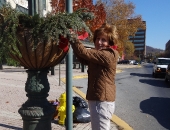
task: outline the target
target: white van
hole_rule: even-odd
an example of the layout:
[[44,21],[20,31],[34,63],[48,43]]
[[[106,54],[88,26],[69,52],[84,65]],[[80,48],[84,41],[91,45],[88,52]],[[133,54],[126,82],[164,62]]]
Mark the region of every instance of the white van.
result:
[[135,60],[129,60],[129,64],[133,64],[132,65],[137,61]]
[[155,76],[155,79],[158,75],[162,75],[165,76],[166,72],[166,67],[167,69],[168,64],[170,64],[170,58],[157,58],[155,62],[154,61],[153,72],[152,74],[154,78]]

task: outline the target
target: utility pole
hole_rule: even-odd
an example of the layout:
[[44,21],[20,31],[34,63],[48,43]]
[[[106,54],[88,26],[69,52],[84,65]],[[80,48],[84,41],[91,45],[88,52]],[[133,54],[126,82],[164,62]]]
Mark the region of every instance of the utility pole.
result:
[[[66,130],[72,130],[73,128],[73,121],[72,106],[73,102],[72,91],[72,76],[73,56],[72,48],[70,47],[69,51],[66,57]],[[72,13],[73,11],[73,1],[71,0],[66,0],[66,10],[68,13]]]

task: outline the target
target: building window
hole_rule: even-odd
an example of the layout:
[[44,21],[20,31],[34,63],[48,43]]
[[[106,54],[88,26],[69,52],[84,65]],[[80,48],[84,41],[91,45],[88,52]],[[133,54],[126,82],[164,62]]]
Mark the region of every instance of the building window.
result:
[[135,48],[135,50],[144,50],[144,48]]
[[134,38],[144,38],[144,35],[140,36],[134,36]]
[[136,32],[136,34],[145,34],[145,32],[143,31],[139,32]]
[[144,44],[134,44],[135,47],[140,46],[144,46]]
[[129,36],[129,39],[141,38],[145,38],[144,35],[140,35],[142,36]]
[[144,40],[131,40],[134,42],[144,42]]
[[43,0],[43,9],[46,10],[46,0]]

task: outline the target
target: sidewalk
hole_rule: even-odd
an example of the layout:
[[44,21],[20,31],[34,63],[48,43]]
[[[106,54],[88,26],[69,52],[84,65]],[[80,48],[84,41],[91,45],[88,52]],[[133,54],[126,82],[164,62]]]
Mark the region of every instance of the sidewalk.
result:
[[[27,99],[25,89],[25,85],[27,78],[27,73],[26,73],[24,68],[22,67],[15,67],[3,66],[3,70],[0,70],[0,105],[0,130],[22,130],[23,122],[18,110],[21,106]],[[50,84],[50,88],[49,95],[46,99],[51,100],[59,99],[59,97],[62,93],[66,91],[66,87],[64,83],[61,81],[59,83],[59,66],[58,64],[55,68],[55,75],[51,75],[50,71],[48,75],[48,80]],[[73,123],[73,130],[89,130],[92,128],[91,127],[90,123]],[[86,68],[84,72],[81,72],[81,69],[73,69],[73,77],[87,77],[87,70]],[[55,120],[53,121],[52,122],[52,130],[65,130],[65,127],[58,125],[56,120]],[[64,78],[66,77],[65,68],[65,64],[61,64],[60,67],[60,78]],[[137,67],[139,66],[127,65],[118,65],[117,68],[117,73],[121,72],[121,70],[119,69]],[[122,129],[118,129],[121,127],[117,124],[111,121],[111,130],[124,130]],[[79,96],[78,93],[77,93],[73,91],[73,96]]]
[[[18,110],[21,106],[27,99],[25,89],[25,85],[27,78],[27,74],[22,66],[20,69],[19,67],[15,67],[3,66],[3,70],[0,70],[0,105],[0,130],[22,130],[23,122]],[[55,68],[55,75],[51,75],[50,71],[48,75],[48,80],[50,84],[50,88],[49,95],[46,99],[51,100],[59,99],[59,97],[62,93],[66,91],[65,84],[62,82],[60,82],[60,87],[59,84],[59,68],[57,65]],[[73,123],[73,130],[89,130],[92,128],[91,127],[90,123]],[[53,122],[52,120],[52,130],[65,130],[65,127],[61,126],[56,123],[58,122],[54,120]],[[81,69],[73,69],[73,76],[82,75],[86,75],[86,69],[85,72],[81,72]],[[60,74],[60,78],[64,78],[66,77],[65,72],[65,65],[61,65]],[[115,123],[111,122],[111,130],[118,130],[117,126]],[[78,94],[73,91],[73,96],[78,96]]]

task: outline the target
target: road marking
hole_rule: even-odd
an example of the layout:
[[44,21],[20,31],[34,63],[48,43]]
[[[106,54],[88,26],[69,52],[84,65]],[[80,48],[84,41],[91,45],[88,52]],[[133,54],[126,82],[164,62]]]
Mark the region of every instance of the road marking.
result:
[[80,89],[75,88],[77,87],[73,87],[73,91],[77,93],[79,95],[84,99],[86,100],[86,95],[81,91],[80,90]]
[[73,76],[73,79],[77,79],[84,78],[88,78],[88,77],[87,73],[86,75],[83,75]]
[[[81,75],[73,76],[72,79],[79,79],[84,78],[88,78],[88,75],[86,73],[85,75]],[[66,83],[66,78],[61,78],[61,81],[64,83]],[[117,72],[115,73],[121,73],[123,71],[119,69],[115,71]]]
[[113,115],[111,119],[115,124],[117,124],[120,130],[133,130],[133,128],[128,125],[130,124],[128,124],[117,116],[115,115]]
[[[83,75],[73,76],[72,79],[79,79],[84,78],[88,78],[88,77],[87,73],[86,75]],[[64,83],[66,83],[66,78],[61,78],[61,81]]]

